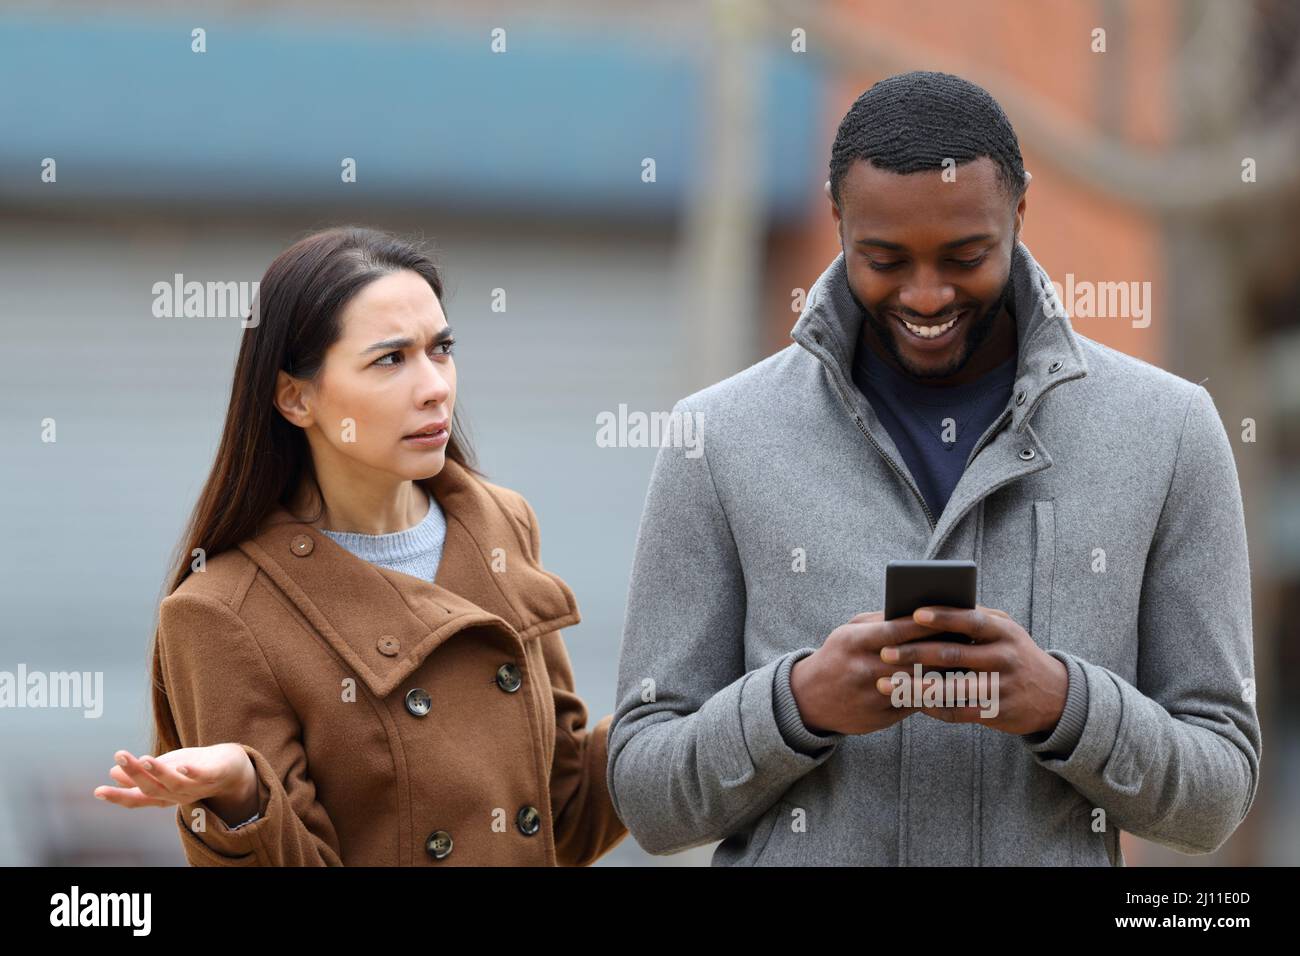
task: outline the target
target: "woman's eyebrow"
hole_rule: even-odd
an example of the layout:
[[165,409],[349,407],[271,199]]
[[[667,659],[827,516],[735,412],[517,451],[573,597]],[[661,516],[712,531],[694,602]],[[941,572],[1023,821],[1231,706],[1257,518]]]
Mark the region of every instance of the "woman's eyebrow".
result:
[[[402,350],[410,347],[415,344],[415,339],[408,337],[403,337],[383,340],[375,343],[363,350],[361,354],[366,354],[377,351],[387,351]],[[446,325],[434,336],[432,344],[437,345],[453,337],[453,331],[451,325]]]

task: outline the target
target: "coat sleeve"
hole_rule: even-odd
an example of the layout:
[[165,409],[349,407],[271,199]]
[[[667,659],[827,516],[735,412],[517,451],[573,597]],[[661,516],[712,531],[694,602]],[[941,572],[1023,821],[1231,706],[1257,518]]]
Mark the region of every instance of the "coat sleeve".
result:
[[557,631],[543,637],[543,650],[553,691],[556,717],[556,734],[550,786],[557,860],[561,866],[587,866],[625,839],[628,831],[614,808],[606,783],[607,745],[612,715],[603,716],[593,727],[586,728],[587,712],[582,700],[574,693],[572,671],[560,635]]
[[[801,727],[791,695],[786,665],[814,651],[801,647],[747,671],[745,649],[746,591],[741,559],[713,478],[706,440],[701,454],[690,458],[683,447],[661,445],[653,471],[637,538],[621,653],[616,703],[610,739],[609,785],[616,807],[638,843],[651,854],[667,854],[719,840],[744,829],[767,810],[790,786],[836,753],[844,734],[812,737],[815,748],[789,738],[782,727]],[[672,413],[693,414],[684,399]]]
[[[587,729],[588,712],[582,699],[577,695],[570,661],[560,631],[556,630],[539,637],[553,697],[556,725],[555,745],[550,784],[557,862],[564,866],[587,866],[625,839],[628,831],[614,809],[606,781],[607,743],[612,714]],[[537,518],[531,507],[521,495],[518,499],[525,511],[532,555],[540,568],[540,535]]]
[[1108,669],[1071,654],[1053,651],[1087,680],[1082,734],[1067,755],[1052,754],[1051,742],[1025,743],[1041,765],[1063,776],[1107,815],[1108,821],[1140,837],[1189,854],[1214,852],[1227,840],[1250,809],[1258,786],[1262,739],[1255,706],[1250,575],[1242,500],[1230,443],[1208,391],[1196,385],[1186,412],[1171,481],[1147,559],[1138,622],[1137,687]]
[[239,741],[252,762],[258,778],[261,798],[256,821],[232,829],[202,801],[178,806],[176,819],[187,860],[195,866],[342,866],[335,829],[322,805],[315,798],[315,787],[309,776],[299,720],[285,699],[258,642],[236,613],[219,600],[192,594],[172,594],[161,603],[158,635],[159,661],[165,692],[163,710],[156,715],[163,739],[177,747],[199,747]]

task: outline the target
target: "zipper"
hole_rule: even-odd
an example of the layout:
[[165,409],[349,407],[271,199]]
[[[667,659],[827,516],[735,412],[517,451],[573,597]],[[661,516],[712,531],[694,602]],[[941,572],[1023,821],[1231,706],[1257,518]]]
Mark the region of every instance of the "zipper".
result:
[[990,426],[973,449],[964,467],[969,468],[971,463],[990,438],[1000,432],[1003,421],[1010,412],[1010,408],[1005,408],[999,416]]
[[911,480],[870,434],[864,425],[861,416],[853,409],[852,404],[841,383],[837,374],[828,366],[832,379],[846,408],[853,417],[859,429],[880,455],[888,464],[913,493],[920,504],[932,532],[936,529],[937,524],[924,498]]

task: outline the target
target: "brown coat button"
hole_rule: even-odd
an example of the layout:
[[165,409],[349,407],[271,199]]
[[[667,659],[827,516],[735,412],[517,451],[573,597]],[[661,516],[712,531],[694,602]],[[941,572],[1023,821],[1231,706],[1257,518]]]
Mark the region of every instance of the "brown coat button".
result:
[[507,663],[500,666],[496,673],[496,681],[499,687],[505,692],[512,693],[518,690],[522,681],[520,669],[514,663]]
[[405,705],[408,712],[417,717],[424,717],[430,712],[432,700],[430,695],[425,689],[416,688],[409,691],[405,698]]
[[291,549],[294,554],[300,557],[308,556],[312,551],[315,544],[309,535],[303,534],[299,534],[294,537],[291,542]]
[[440,860],[449,855],[453,847],[453,841],[448,831],[438,830],[433,832],[427,837],[425,847],[427,852],[432,858]]
[[517,827],[523,834],[531,836],[537,833],[540,828],[540,814],[536,807],[527,804],[519,810],[517,816]]
[[386,656],[392,657],[397,655],[400,650],[400,642],[394,637],[390,635],[380,636],[377,646],[380,653]]

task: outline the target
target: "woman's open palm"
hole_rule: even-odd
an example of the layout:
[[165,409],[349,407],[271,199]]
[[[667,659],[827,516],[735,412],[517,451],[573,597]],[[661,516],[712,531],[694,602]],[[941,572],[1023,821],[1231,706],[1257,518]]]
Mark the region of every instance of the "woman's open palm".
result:
[[100,786],[95,789],[94,796],[128,808],[180,805],[237,793],[253,771],[251,763],[243,747],[235,742],[208,746],[177,749],[156,757],[146,756],[137,758],[124,749],[115,753],[117,764],[110,769],[110,776],[122,786]]

